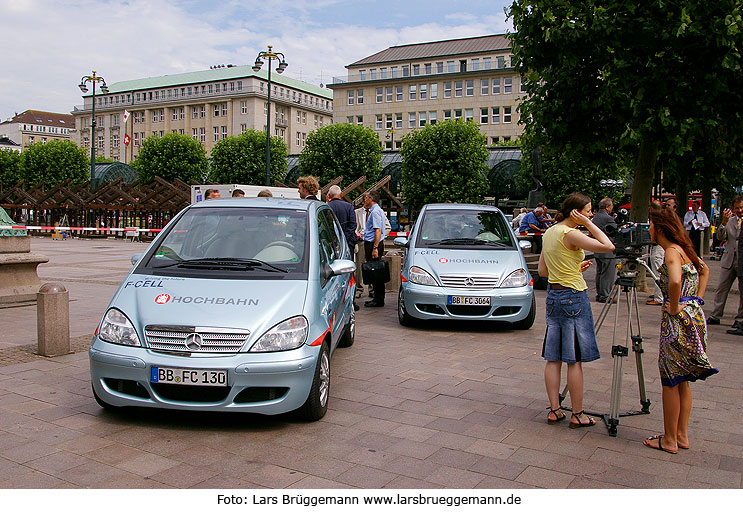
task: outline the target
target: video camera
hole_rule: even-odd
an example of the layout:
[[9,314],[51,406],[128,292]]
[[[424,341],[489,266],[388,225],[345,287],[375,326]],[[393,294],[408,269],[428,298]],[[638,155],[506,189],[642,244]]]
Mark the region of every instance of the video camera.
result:
[[615,241],[615,255],[618,257],[635,257],[643,254],[643,247],[651,245],[652,243],[649,232],[649,223],[633,223],[626,223],[617,227],[610,225],[606,227],[606,234]]

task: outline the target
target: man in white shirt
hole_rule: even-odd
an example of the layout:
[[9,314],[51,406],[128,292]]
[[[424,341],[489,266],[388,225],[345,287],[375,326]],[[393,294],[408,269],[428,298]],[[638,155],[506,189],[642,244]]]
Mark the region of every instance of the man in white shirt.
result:
[[689,233],[690,238],[698,255],[702,257],[702,248],[701,243],[705,228],[710,227],[710,223],[706,214],[701,210],[699,201],[692,201],[692,210],[687,212],[684,217],[684,227]]

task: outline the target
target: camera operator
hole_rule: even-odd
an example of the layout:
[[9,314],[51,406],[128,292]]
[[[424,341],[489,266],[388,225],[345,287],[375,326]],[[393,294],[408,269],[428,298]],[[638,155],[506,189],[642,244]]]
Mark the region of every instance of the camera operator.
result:
[[[608,299],[615,280],[616,270],[616,261],[614,252],[608,252],[604,253],[595,253],[594,255],[596,262],[596,301],[600,303],[605,303]],[[597,212],[592,219],[596,226],[602,231],[609,234],[615,233],[617,227],[614,218],[611,214],[613,210],[613,202],[611,198],[604,198],[599,203]]]
[[[546,316],[547,326],[542,355],[547,362],[544,371],[546,389],[550,404],[547,423],[553,424],[567,418],[560,408],[559,391],[562,361],[567,363],[567,383],[572,405],[571,428],[592,426],[596,421],[583,412],[583,378],[582,363],[597,360],[600,356],[596,340],[592,313],[585,280],[582,274],[591,264],[584,260],[584,250],[595,252],[612,252],[615,247],[608,237],[590,219],[592,201],[583,193],[572,193],[565,200],[555,218],[557,223],[548,229],[543,236],[543,246],[538,265],[539,276],[548,278],[549,283],[546,304]],[[578,226],[584,226],[595,238],[590,237],[577,230]]]

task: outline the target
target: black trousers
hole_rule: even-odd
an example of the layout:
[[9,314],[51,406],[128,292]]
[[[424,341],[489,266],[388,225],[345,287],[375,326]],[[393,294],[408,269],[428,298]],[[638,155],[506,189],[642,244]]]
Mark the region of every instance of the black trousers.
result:
[[701,246],[702,240],[702,236],[705,232],[702,230],[691,229],[689,232],[689,235],[695,250],[701,258],[702,254],[702,250]]
[[[378,245],[378,258],[372,258],[373,242],[365,241],[364,242],[365,257],[366,261],[380,261],[384,251],[384,244],[381,240]],[[376,282],[372,284],[374,295],[373,299],[380,303],[384,303],[385,293],[385,282]]]

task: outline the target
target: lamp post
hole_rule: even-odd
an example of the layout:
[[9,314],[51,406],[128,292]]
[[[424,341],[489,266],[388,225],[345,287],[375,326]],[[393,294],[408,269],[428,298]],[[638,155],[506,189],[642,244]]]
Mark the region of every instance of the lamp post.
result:
[[101,91],[106,95],[109,91],[104,78],[96,75],[96,71],[92,70],[92,75],[82,77],[79,86],[82,93],[87,93],[88,89],[86,85],[87,81],[92,83],[92,104],[91,127],[91,138],[90,143],[91,147],[90,180],[92,181],[94,177],[95,157],[95,130],[96,126],[95,109],[96,83],[101,81]]
[[271,68],[273,59],[280,60],[276,70],[278,73],[282,73],[288,65],[285,60],[284,53],[274,52],[271,45],[268,45],[268,50],[259,52],[252,69],[256,72],[260,71],[263,63],[262,59],[268,59],[268,85],[267,108],[266,139],[266,172],[265,185],[270,187],[270,124],[271,102]]

